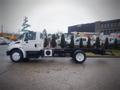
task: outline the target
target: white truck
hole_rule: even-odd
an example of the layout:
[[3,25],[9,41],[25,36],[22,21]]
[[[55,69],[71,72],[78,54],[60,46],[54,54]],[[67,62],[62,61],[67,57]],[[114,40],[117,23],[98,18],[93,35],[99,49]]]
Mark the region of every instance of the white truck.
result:
[[63,57],[71,56],[75,62],[76,61],[78,63],[82,63],[86,60],[86,56],[85,52],[88,51],[101,54],[102,52],[103,54],[103,50],[101,49],[93,48],[95,49],[78,48],[62,48],[64,49],[60,48],[44,48],[43,43],[44,45],[44,40],[43,36],[40,35],[43,35],[39,32],[36,32],[31,31],[24,33],[20,36],[18,40],[14,42],[11,42],[8,47],[8,49],[6,53],[10,56],[10,59],[14,62],[18,62],[26,60],[32,58],[48,57],[61,57],[65,56]]

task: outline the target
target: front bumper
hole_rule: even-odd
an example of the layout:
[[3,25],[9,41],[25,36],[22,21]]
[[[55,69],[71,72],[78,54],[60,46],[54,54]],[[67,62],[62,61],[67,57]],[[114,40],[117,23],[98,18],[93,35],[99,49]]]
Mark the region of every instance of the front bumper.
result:
[[7,56],[10,55],[10,51],[6,51],[6,54]]

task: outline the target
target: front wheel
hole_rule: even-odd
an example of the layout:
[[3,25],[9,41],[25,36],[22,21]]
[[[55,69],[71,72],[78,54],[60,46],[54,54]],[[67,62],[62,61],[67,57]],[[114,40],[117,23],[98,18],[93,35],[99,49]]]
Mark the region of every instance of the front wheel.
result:
[[73,59],[78,63],[82,63],[86,60],[86,56],[84,52],[79,50],[78,50],[74,52]]
[[13,62],[21,62],[19,61],[23,60],[23,55],[21,51],[19,50],[15,50],[11,51],[10,57]]

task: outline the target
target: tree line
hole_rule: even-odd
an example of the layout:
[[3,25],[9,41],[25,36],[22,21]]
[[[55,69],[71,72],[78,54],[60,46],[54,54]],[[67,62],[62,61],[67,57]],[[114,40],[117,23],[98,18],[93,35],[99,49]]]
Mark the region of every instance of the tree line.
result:
[[[108,49],[112,48],[117,49],[118,47],[118,42],[117,38],[115,39],[113,44],[112,45],[109,43],[109,39],[107,38],[105,39],[105,43],[100,44],[102,43],[100,43],[100,39],[101,38],[97,37],[95,42],[94,45],[91,45],[91,39],[92,38],[88,37],[87,44],[85,47],[83,44],[83,39],[81,38],[80,37],[79,44],[77,47],[78,49],[78,47],[81,48],[101,48]],[[71,48],[75,48],[76,46],[75,47],[74,41],[74,37],[72,34],[71,39],[69,44],[66,43],[64,34],[61,35],[60,45],[59,46],[62,48],[67,48],[65,47]],[[46,37],[44,40],[44,47],[47,47],[50,41],[50,45],[53,49],[54,48],[57,46],[57,44],[56,40],[59,38],[58,35],[53,34],[51,40]]]

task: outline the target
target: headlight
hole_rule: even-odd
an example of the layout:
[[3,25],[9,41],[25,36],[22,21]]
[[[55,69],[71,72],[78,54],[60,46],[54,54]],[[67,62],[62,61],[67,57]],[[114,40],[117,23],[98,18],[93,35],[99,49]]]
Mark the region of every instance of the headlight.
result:
[[9,42],[9,46],[16,44],[15,43],[13,40],[10,44]]

